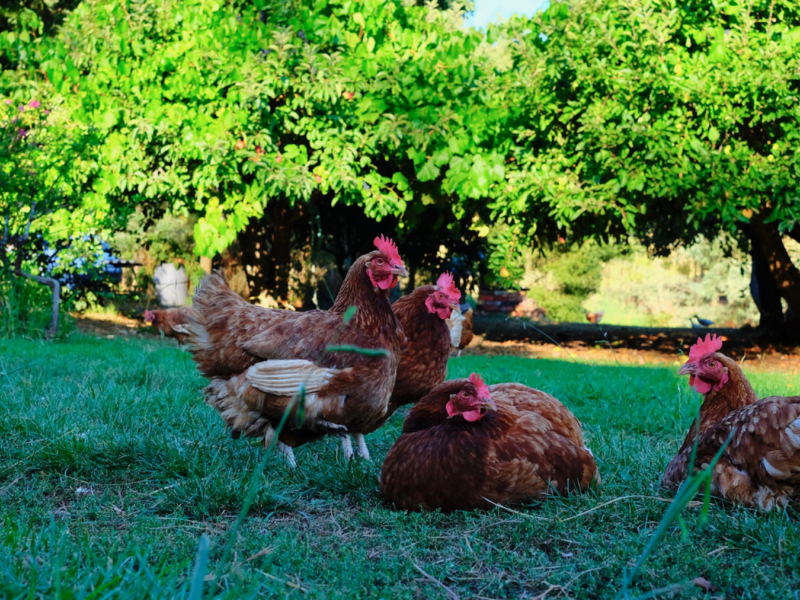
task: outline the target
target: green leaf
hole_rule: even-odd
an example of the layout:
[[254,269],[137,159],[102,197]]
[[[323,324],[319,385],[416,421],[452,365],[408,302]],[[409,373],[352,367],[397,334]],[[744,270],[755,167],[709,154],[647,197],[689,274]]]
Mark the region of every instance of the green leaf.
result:
[[428,159],[423,167],[417,171],[417,177],[419,181],[423,182],[430,181],[436,179],[439,175],[440,170],[437,168],[432,159]]
[[402,192],[409,188],[409,183],[405,175],[400,172],[396,172],[392,177],[392,182],[396,184],[397,189]]

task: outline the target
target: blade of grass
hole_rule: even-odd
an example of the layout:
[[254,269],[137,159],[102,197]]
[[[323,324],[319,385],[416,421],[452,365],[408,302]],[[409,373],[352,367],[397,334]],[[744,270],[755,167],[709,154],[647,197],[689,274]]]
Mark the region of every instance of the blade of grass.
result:
[[202,595],[204,582],[209,554],[209,539],[207,535],[203,534],[200,539],[189,592],[188,600],[202,600]]
[[666,534],[668,529],[677,518],[691,499],[696,495],[702,485],[711,478],[714,468],[732,439],[734,432],[732,431],[725,442],[713,458],[706,469],[688,477],[677,493],[675,498],[668,508],[665,514],[633,568],[623,579],[623,586],[616,596],[617,600],[627,597],[630,585],[653,551]]

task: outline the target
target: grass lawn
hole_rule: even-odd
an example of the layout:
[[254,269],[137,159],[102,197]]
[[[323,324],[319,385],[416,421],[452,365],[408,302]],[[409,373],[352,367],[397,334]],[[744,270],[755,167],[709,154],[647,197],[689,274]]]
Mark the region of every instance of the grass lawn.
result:
[[[489,382],[518,381],[554,394],[578,415],[601,470],[604,485],[587,495],[545,500],[510,512],[407,514],[384,505],[375,482],[384,456],[399,432],[404,414],[396,414],[382,430],[367,436],[374,462],[344,461],[337,439],[329,439],[297,450],[298,468],[290,471],[278,457],[268,463],[254,503],[218,579],[207,576],[204,597],[381,598],[614,598],[626,569],[637,559],[666,509],[671,495],[658,489],[659,477],[690,424],[699,399],[673,366],[578,365],[570,361],[474,356],[451,359],[450,375],[457,378],[478,370]],[[73,335],[68,342],[51,344],[19,340],[0,340],[0,598],[188,598],[193,565],[202,533],[210,538],[209,574],[216,572],[228,537],[263,449],[258,443],[229,438],[216,412],[201,401],[202,380],[188,354],[158,340],[102,339]],[[686,509],[687,540],[676,524],[636,581],[631,597],[702,576],[721,590],[712,595],[689,583],[674,593],[681,598],[797,598],[800,587],[800,515],[795,507],[782,514],[765,515],[714,501],[707,523],[701,524],[698,507]],[[759,395],[795,395],[800,386],[798,373],[747,372]]]

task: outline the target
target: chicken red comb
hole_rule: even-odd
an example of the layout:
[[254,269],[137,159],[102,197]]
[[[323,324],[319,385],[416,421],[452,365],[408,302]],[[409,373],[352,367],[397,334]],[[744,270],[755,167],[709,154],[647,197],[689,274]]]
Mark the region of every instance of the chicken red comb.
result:
[[445,272],[438,279],[436,285],[443,291],[444,291],[453,302],[458,302],[461,296],[461,292],[455,286],[453,277],[451,273]]
[[399,263],[401,266],[403,263],[395,244],[392,240],[381,235],[381,236],[375,238],[374,243],[377,249],[387,255],[392,263],[395,264]]
[[722,348],[722,339],[714,334],[707,334],[705,340],[698,338],[697,342],[689,349],[689,361],[696,361],[709,354],[717,351]]
[[491,398],[488,387],[485,383],[481,376],[473,372],[469,377],[469,381],[476,387],[477,391],[479,397],[483,399]]
[[144,320],[147,322],[151,322],[155,320],[155,313],[149,310],[145,310],[144,313]]

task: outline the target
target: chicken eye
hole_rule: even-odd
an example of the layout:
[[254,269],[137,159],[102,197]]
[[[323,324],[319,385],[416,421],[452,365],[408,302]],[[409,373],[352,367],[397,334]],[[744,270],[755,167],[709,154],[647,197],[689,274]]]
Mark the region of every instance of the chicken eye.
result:
[[384,263],[383,259],[379,258],[375,261],[377,265],[383,265]]
[[713,369],[714,368],[718,365],[717,364],[715,361],[709,361],[707,364],[708,367]]

